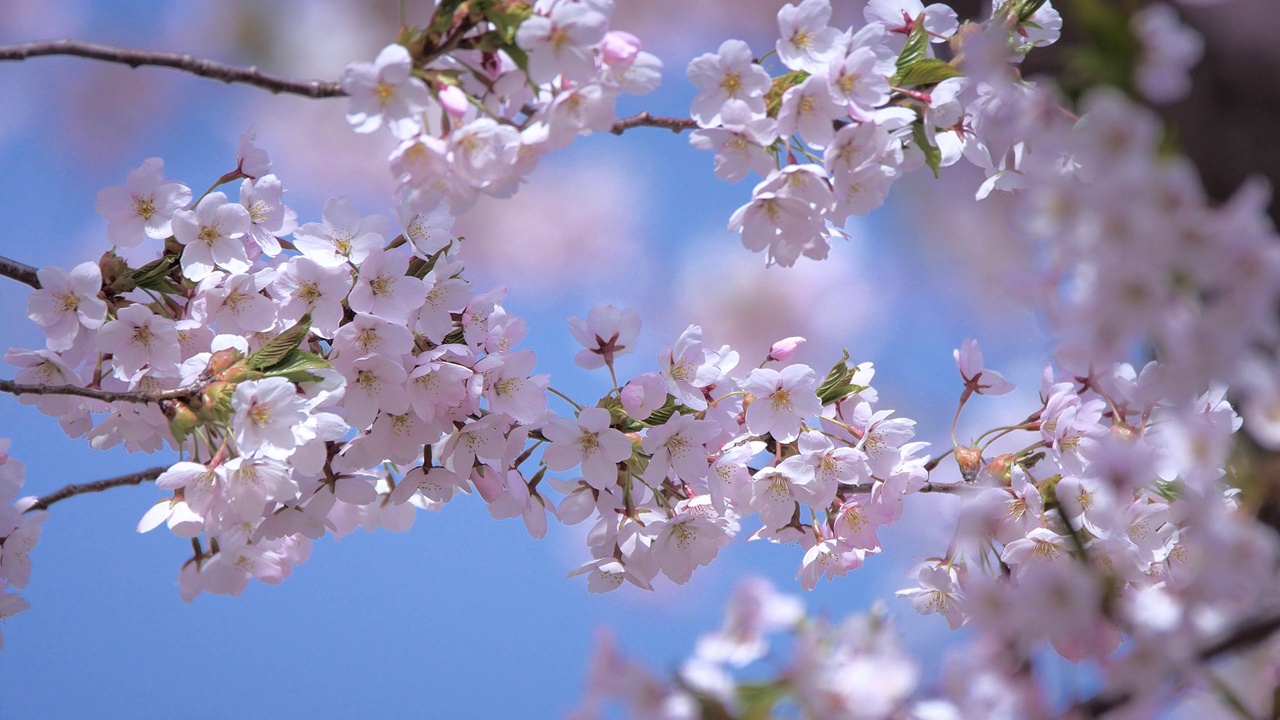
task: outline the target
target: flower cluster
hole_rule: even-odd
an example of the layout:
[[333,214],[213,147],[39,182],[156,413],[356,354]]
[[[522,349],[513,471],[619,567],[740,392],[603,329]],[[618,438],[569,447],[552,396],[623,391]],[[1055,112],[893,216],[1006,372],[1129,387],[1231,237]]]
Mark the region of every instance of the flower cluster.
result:
[[1040,147],[1057,147],[1056,160],[1028,161],[1022,171],[1027,190],[1014,196],[1010,220],[1039,263],[1026,272],[1045,281],[1035,300],[1047,307],[1065,347],[1062,354],[1081,366],[1091,362],[1101,366],[1130,357],[1136,347],[1152,348],[1166,370],[1168,386],[1192,395],[1206,390],[1211,382],[1238,382],[1251,361],[1275,367],[1274,355],[1266,351],[1280,335],[1274,309],[1280,298],[1280,240],[1265,217],[1268,193],[1256,184],[1247,184],[1225,206],[1212,206],[1194,169],[1186,159],[1161,155],[1159,121],[1150,113],[1114,92],[1097,91],[1084,99],[1085,114],[1075,126],[1047,124],[1036,139]]
[[[985,132],[986,117],[1000,110],[992,85],[963,75],[958,63],[937,59],[931,45],[945,42],[957,57],[971,51],[968,39],[981,36],[979,32],[960,33],[956,13],[941,3],[924,7],[919,0],[870,0],[863,13],[868,24],[858,29],[829,27],[832,11],[829,0],[806,0],[778,11],[779,38],[773,52],[784,68],[774,78],[741,40],[728,40],[715,52],[696,57],[688,67],[688,77],[699,90],[691,109],[699,128],[690,139],[695,148],[714,151],[717,176],[734,183],[754,171],[765,179],[752,190],[751,200],[733,215],[728,225],[751,251],[766,251],[770,263],[793,265],[800,256],[822,259],[850,216],[866,214],[883,203],[893,182],[907,171],[926,165],[937,171],[964,158],[988,171],[992,187],[1009,185],[997,179],[1013,146],[995,132]],[[1050,3],[1003,3],[986,30],[1002,39],[1001,64],[1016,62],[1031,49],[1056,42],[1061,20]]]
[[[1235,641],[1256,641],[1258,623],[1274,623],[1280,543],[1273,529],[1240,511],[1240,494],[1223,480],[1231,439],[1241,422],[1219,392],[1188,401],[1161,394],[1161,367],[1153,362],[1138,372],[1126,364],[1085,375],[1044,372],[1040,407],[1020,423],[991,430],[974,443],[953,448],[963,480],[953,485],[928,484],[928,491],[949,493],[958,500],[956,534],[945,555],[925,560],[910,572],[917,585],[897,593],[922,613],[943,615],[952,629],[968,625],[975,641],[933,688],[917,688],[919,666],[901,650],[882,619],[856,617],[838,626],[806,619],[800,603],[758,580],[744,583],[730,601],[723,630],[701,639],[672,682],[665,682],[603,643],[591,668],[581,716],[596,717],[606,702],[618,699],[632,717],[698,717],[710,707],[718,717],[761,717],[781,704],[794,705],[805,718],[1054,717],[1073,701],[1088,709],[1090,698],[1048,697],[1032,676],[1052,661],[1039,648],[1048,644],[1071,663],[1087,662],[1106,673],[1098,698],[1116,698],[1141,712],[1154,712],[1186,696],[1248,708],[1254,716],[1271,704],[1270,690],[1280,659],[1272,642],[1252,661],[1217,670],[1222,680],[1205,682],[1203,668]],[[998,395],[1013,389],[998,373],[985,367],[976,343],[969,341],[955,354],[964,384],[961,407],[974,395]],[[996,454],[991,445],[1015,433],[1031,433],[1033,441],[1017,451]],[[790,657],[782,661],[769,650],[771,634],[791,632]],[[758,672],[736,675],[770,657],[772,666],[763,680]]]
[[[142,517],[140,532],[165,524],[197,549],[180,574],[183,595],[189,599],[201,592],[239,593],[251,577],[276,583],[309,554],[310,541],[330,532],[341,536],[359,526],[408,528],[416,506],[431,508],[468,483],[477,458],[501,468],[521,441],[507,436],[521,423],[537,422],[545,413],[545,377],[533,377],[533,353],[514,348],[525,335],[525,323],[501,307],[502,290],[476,296],[462,277],[448,214],[404,217],[402,233],[393,237],[386,218],[362,215],[343,197],[327,202],[320,222],[298,223],[264,154],[245,137],[235,169],[219,182],[240,182],[239,202],[213,190],[193,202],[186,184],[164,179],[161,160],[147,160],[122,187],[103,190],[98,205],[121,243],[139,244],[157,227],[171,230],[161,256],[141,268],[130,268],[114,252],[65,272],[50,267],[39,271],[42,288],[32,293],[29,316],[47,332],[45,349],[8,351],[18,382],[46,390],[19,399],[59,418],[67,432],[101,449],[122,445],[130,451],[178,450],[183,458],[156,480],[170,495]],[[26,574],[8,574],[15,587]],[[424,457],[429,468],[409,469]]]
[[401,44],[388,45],[373,62],[351,63],[342,79],[342,88],[351,96],[347,118],[357,132],[368,133],[385,126],[401,142],[389,157],[390,170],[398,183],[397,203],[402,215],[427,214],[445,206],[456,214],[467,210],[481,194],[508,197],[544,154],[569,145],[577,135],[610,130],[615,120],[615,105],[620,93],[644,94],[659,86],[661,64],[634,35],[610,28],[612,0],[539,0],[535,3],[494,3],[455,15],[442,6],[427,27],[405,31]]
[[[10,617],[29,608],[29,603],[11,589],[20,590],[26,587],[30,575],[31,567],[28,555],[40,539],[41,533],[40,525],[48,515],[45,511],[23,512],[33,506],[30,498],[18,499],[18,494],[25,480],[25,469],[22,462],[8,454],[10,440],[0,437],[0,620]],[[0,634],[0,648],[4,639]]]
[[[592,408],[575,404],[572,418],[547,411],[548,378],[534,374],[535,355],[518,347],[528,326],[501,306],[503,290],[474,295],[462,276],[448,214],[411,215],[394,238],[384,217],[364,217],[343,197],[326,202],[321,221],[299,224],[266,160],[248,138],[226,182],[240,181],[239,203],[214,189],[193,201],[185,184],[164,179],[160,160],[149,160],[129,177],[134,185],[102,191],[103,214],[140,235],[164,212],[173,233],[158,260],[133,270],[112,252],[69,273],[46,267],[28,315],[47,332],[45,349],[8,351],[19,381],[50,390],[21,396],[100,449],[121,445],[134,452],[175,448],[183,457],[156,480],[171,495],[144,514],[139,531],[164,525],[197,548],[181,574],[183,595],[241,592],[250,578],[279,583],[327,531],[340,536],[358,527],[404,529],[413,523],[414,507],[437,508],[459,493],[478,492],[495,517],[521,517],[535,538],[546,532],[549,513],[568,525],[595,517],[588,540],[593,560],[579,569],[594,592],[629,582],[647,589],[659,573],[682,584],[739,532],[741,519],[758,513],[762,526],[751,537],[801,544],[803,585],[846,573],[880,550],[875,529],[900,517],[902,498],[925,482],[923,443],[911,442],[914,423],[877,408],[871,366],[838,363],[824,379],[806,365],[765,366],[785,362],[803,338],[780,340],[759,368],[735,376],[737,352],[703,347],[700,327],[692,326],[659,359],[660,369],[617,384],[613,361],[633,348],[641,323],[635,312],[601,306],[569,326],[583,346],[578,365],[609,369],[615,388]],[[155,187],[189,204],[170,213]],[[262,176],[246,177],[250,154]],[[542,479],[577,469],[578,477]]]
[[[1280,544],[1273,530],[1237,511],[1238,492],[1223,481],[1233,435],[1242,423],[1218,390],[1190,401],[1165,393],[1164,368],[1152,361],[1139,372],[1124,364],[1084,374],[1044,372],[1040,407],[1023,422],[987,433],[987,442],[955,447],[964,482],[952,488],[963,495],[956,536],[947,555],[921,563],[913,573],[918,586],[900,592],[922,613],[941,613],[953,628],[969,622],[989,644],[1025,657],[1044,640],[1070,661],[1106,659],[1116,689],[1140,700],[1155,697],[1163,682],[1197,661],[1194,652],[1234,623],[1247,620],[1269,605],[1280,585],[1273,571],[1251,572],[1247,568],[1275,568],[1280,560]],[[1018,432],[1032,432],[1034,441],[1018,451],[988,457],[993,440]],[[1127,653],[1114,654],[1125,636],[1131,640]]]
[[[763,579],[747,579],[740,584],[728,603],[724,628],[700,638],[692,655],[681,664],[676,682],[665,682],[619,652],[606,636],[598,643],[587,683],[586,696],[572,717],[595,718],[610,701],[619,701],[630,717],[688,719],[707,717],[769,717],[782,706],[797,709],[803,718],[947,717],[906,712],[920,675],[915,661],[900,647],[892,626],[881,614],[854,616],[835,626],[823,620],[809,621],[798,598],[780,593]],[[766,657],[779,661],[770,639],[783,632],[790,634],[786,664],[775,668],[776,676],[762,681],[735,677],[735,673],[760,666]]]
[[[595,592],[613,590],[625,581],[646,589],[659,573],[680,584],[688,580],[696,567],[708,564],[740,531],[743,518],[756,514],[760,524],[750,538],[797,544],[805,551],[797,575],[808,589],[821,577],[834,578],[861,566],[866,556],[882,550],[875,531],[901,517],[902,498],[926,482],[924,443],[912,442],[914,422],[876,408],[877,394],[870,384],[874,371],[869,363],[851,367],[842,359],[823,380],[807,365],[793,364],[774,369],[766,365],[784,361],[801,339],[793,337],[775,346],[761,366],[743,375],[733,375],[740,356],[728,347],[703,347],[701,327],[691,326],[659,356],[660,370],[636,376],[592,407],[581,408],[575,419],[554,419],[541,432],[549,442],[542,459],[549,470],[581,469],[580,481],[550,480],[566,497],[557,511],[562,522],[574,523],[595,515],[588,541],[594,559],[571,574],[588,574],[588,588]],[[585,323],[574,322],[578,339],[591,338],[587,350],[596,352],[618,338],[625,313],[597,308]]]

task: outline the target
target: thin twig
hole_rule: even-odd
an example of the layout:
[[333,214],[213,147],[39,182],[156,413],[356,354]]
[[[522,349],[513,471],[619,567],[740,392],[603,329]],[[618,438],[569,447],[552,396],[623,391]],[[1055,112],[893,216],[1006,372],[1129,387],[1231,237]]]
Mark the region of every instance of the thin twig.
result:
[[157,392],[123,391],[119,392],[80,387],[71,385],[26,385],[7,380],[0,379],[0,391],[16,395],[70,395],[111,402],[158,403],[167,400],[185,399],[199,393],[203,388],[199,385],[195,385]]
[[23,512],[28,512],[47,509],[51,505],[62,500],[81,494],[100,492],[116,487],[132,485],[138,485],[144,482],[155,480],[169,468],[166,467],[155,467],[139,472],[87,483],[68,485],[54,492],[39,498]]
[[274,94],[286,93],[315,98],[337,97],[346,95],[339,83],[331,81],[300,80],[262,72],[255,67],[238,67],[180,53],[129,49],[70,39],[0,46],[0,60],[23,60],[33,57],[56,55],[69,55],[128,65],[135,68],[143,65],[168,67],[228,83],[243,83],[264,89]]
[[36,289],[40,289],[41,285],[38,279],[36,268],[21,263],[2,256],[0,256],[0,276],[7,277],[16,280]]
[[652,127],[666,129],[676,133],[695,129],[699,126],[694,120],[686,118],[654,117],[646,111],[618,121],[613,124],[611,130],[613,134],[620,135],[627,130],[638,127]]
[[980,491],[987,488],[984,486],[979,486],[963,482],[955,483],[937,483],[927,482],[916,492],[925,493],[934,493],[961,494]]

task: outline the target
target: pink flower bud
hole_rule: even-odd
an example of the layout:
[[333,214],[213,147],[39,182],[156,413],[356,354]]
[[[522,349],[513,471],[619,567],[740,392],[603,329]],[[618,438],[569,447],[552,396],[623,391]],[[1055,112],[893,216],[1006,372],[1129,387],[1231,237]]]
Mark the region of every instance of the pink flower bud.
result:
[[465,93],[457,86],[448,85],[440,87],[439,96],[439,101],[447,113],[454,118],[461,118],[466,114],[469,104]]
[[613,30],[606,34],[600,46],[601,51],[604,62],[609,65],[630,65],[642,48],[642,43],[636,36],[623,31]]
[[778,341],[772,345],[768,356],[769,360],[778,361],[785,361],[791,357],[801,344],[806,343],[806,338],[795,336]]
[[637,376],[627,383],[621,390],[621,401],[624,409],[632,418],[643,420],[647,418],[665,403],[667,395],[666,387],[661,377],[656,373],[646,373]]

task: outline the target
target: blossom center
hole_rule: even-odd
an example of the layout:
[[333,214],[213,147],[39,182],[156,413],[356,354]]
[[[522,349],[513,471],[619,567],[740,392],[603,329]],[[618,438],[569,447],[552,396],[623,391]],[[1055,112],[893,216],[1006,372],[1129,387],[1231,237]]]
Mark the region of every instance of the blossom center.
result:
[[771,408],[776,412],[791,412],[793,408],[793,403],[790,391],[784,388],[779,388],[772,393],[769,398]]
[[731,97],[736,96],[741,89],[742,86],[740,74],[731,72],[725,74],[721,82],[720,87]]
[[134,210],[135,214],[147,221],[155,214],[156,210],[153,200],[149,197],[134,195],[132,197]]
[[374,94],[380,106],[384,107],[395,97],[395,87],[385,82],[380,81],[374,88]]
[[210,246],[214,244],[221,236],[221,231],[217,225],[207,225],[202,227],[197,237],[201,241]]

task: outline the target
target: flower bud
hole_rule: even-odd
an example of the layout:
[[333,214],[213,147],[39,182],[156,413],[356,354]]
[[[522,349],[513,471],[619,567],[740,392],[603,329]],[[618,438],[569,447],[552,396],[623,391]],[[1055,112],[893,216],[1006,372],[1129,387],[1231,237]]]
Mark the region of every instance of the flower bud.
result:
[[235,384],[246,380],[253,379],[255,374],[248,368],[242,365],[233,365],[216,375],[219,381]]
[[665,384],[657,373],[645,373],[634,378],[623,387],[620,393],[621,404],[629,416],[638,420],[645,420],[666,402],[667,392]]
[[98,262],[99,269],[103,280],[103,286],[110,289],[114,293],[119,294],[133,290],[136,286],[132,278],[132,274],[125,260],[112,251],[108,251],[102,255]]
[[169,421],[169,428],[174,438],[181,442],[199,426],[200,420],[195,412],[185,404],[179,402],[174,404],[172,411],[172,416]]
[[642,48],[642,43],[636,36],[623,31],[611,30],[605,36],[600,46],[602,57],[605,63],[609,65],[630,65]]
[[981,452],[977,447],[961,446],[956,446],[954,452],[956,461],[965,482],[972,482],[981,468],[982,464]]
[[462,118],[467,112],[470,106],[465,93],[461,88],[453,85],[441,85],[438,96],[441,105],[449,115],[456,119]]
[[1113,438],[1125,441],[1132,441],[1136,439],[1137,433],[1135,429],[1123,422],[1115,422],[1109,430],[1109,435]]
[[999,480],[1006,485],[1010,484],[1011,480],[1011,472],[1015,457],[1013,453],[1002,453],[988,463],[985,469],[986,473]]
[[786,361],[791,357],[801,344],[806,343],[806,338],[795,336],[783,339],[778,341],[773,344],[768,355],[768,359],[772,361]]
[[209,375],[218,375],[230,369],[233,365],[244,357],[242,353],[236,348],[225,348],[212,354],[211,358],[206,370]]
[[202,414],[206,419],[217,420],[223,420],[231,414],[232,409],[231,400],[236,387],[235,383],[220,381],[214,381],[205,387],[201,395],[203,403]]

